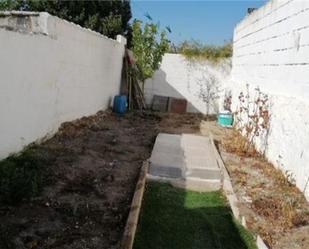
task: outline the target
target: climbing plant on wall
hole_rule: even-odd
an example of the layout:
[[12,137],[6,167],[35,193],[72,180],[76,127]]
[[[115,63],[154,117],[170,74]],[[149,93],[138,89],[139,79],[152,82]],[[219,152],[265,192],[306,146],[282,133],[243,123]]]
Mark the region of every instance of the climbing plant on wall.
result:
[[219,62],[220,60],[232,57],[232,43],[230,42],[226,42],[222,45],[217,45],[219,46],[214,45],[204,44],[197,41],[191,40],[193,41],[184,41],[178,45],[177,49],[176,47],[176,52],[182,54],[188,59],[195,59],[208,60],[212,62]]

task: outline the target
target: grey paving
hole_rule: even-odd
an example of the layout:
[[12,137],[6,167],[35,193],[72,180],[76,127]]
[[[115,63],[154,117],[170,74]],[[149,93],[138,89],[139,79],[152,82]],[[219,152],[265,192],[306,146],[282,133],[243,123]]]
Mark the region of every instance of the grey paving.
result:
[[176,135],[172,134],[160,133],[157,137],[150,160],[149,174],[153,177],[162,177],[165,179],[169,179],[174,180],[174,183],[178,185],[184,185],[189,188],[201,191],[203,188],[209,190],[215,190],[221,188],[222,175],[216,160],[211,141],[208,137],[189,134]]
[[169,177],[174,178],[181,178],[183,175],[184,170],[185,172],[184,154],[183,150],[180,145],[181,143],[181,137],[178,135],[160,133],[157,137],[155,143],[150,160],[150,164],[149,173],[155,176]]

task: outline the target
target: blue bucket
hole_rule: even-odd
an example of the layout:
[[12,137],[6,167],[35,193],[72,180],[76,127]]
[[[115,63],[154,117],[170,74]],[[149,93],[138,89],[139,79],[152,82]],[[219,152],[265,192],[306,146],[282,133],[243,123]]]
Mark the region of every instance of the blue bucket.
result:
[[117,113],[122,114],[126,112],[127,108],[127,97],[124,95],[118,95],[114,97],[113,107],[113,111]]
[[223,112],[225,113],[219,113],[217,119],[219,124],[223,126],[231,126],[233,122],[233,116],[232,114],[228,112]]

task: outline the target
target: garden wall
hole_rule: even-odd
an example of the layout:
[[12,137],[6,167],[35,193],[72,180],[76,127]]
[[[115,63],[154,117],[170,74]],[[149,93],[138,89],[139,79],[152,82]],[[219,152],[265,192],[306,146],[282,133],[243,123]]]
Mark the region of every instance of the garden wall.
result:
[[[215,77],[218,86],[220,90],[224,90],[222,87],[225,81],[229,76],[231,66],[229,59],[218,64],[214,64],[207,61],[188,60],[183,55],[177,54],[170,54],[168,53],[164,55],[160,68],[156,71],[151,79],[146,80],[145,87],[145,96],[147,105],[151,105],[154,95],[158,95],[167,97],[180,98],[186,99],[188,101],[187,110],[189,112],[197,112],[206,113],[206,107],[199,94],[201,91],[200,83],[203,83],[203,87],[205,87],[205,83],[209,78],[211,76]],[[215,113],[219,107],[217,103],[215,103],[210,106],[211,113]]]
[[19,151],[26,145],[49,134],[54,133],[62,122],[93,114],[100,110],[108,108],[114,95],[119,94],[123,56],[125,49],[125,39],[119,35],[116,41],[94,32],[45,13],[17,12],[1,13],[0,22],[0,74],[1,78],[0,91],[0,158],[4,158],[13,152]]
[[239,92],[245,89],[245,85],[249,84],[251,91],[257,86],[264,92],[270,95],[271,101],[271,125],[266,154],[267,158],[284,171],[293,176],[299,189],[305,192],[309,199],[309,188],[308,184],[309,176],[309,2],[294,0],[272,0],[257,10],[245,17],[236,27],[234,32],[233,55],[231,81],[227,85],[233,92],[233,104],[236,109]]

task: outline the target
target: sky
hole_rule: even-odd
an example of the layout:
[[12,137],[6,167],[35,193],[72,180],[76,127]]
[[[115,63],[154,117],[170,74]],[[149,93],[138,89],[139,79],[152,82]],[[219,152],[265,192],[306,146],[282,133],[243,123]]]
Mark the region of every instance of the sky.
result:
[[161,0],[154,1],[148,0],[131,0],[131,5],[133,17],[144,21],[148,19],[144,15],[148,13],[152,18],[154,22],[159,22],[161,27],[169,26],[173,32],[169,35],[169,39],[176,45],[185,40],[196,40],[200,42],[217,45],[223,44],[224,42],[232,39],[233,35],[233,30],[235,26],[246,14],[247,8],[258,7],[262,6],[267,0],[230,0],[226,1],[218,0],[197,1],[189,0],[173,0],[175,1]]

